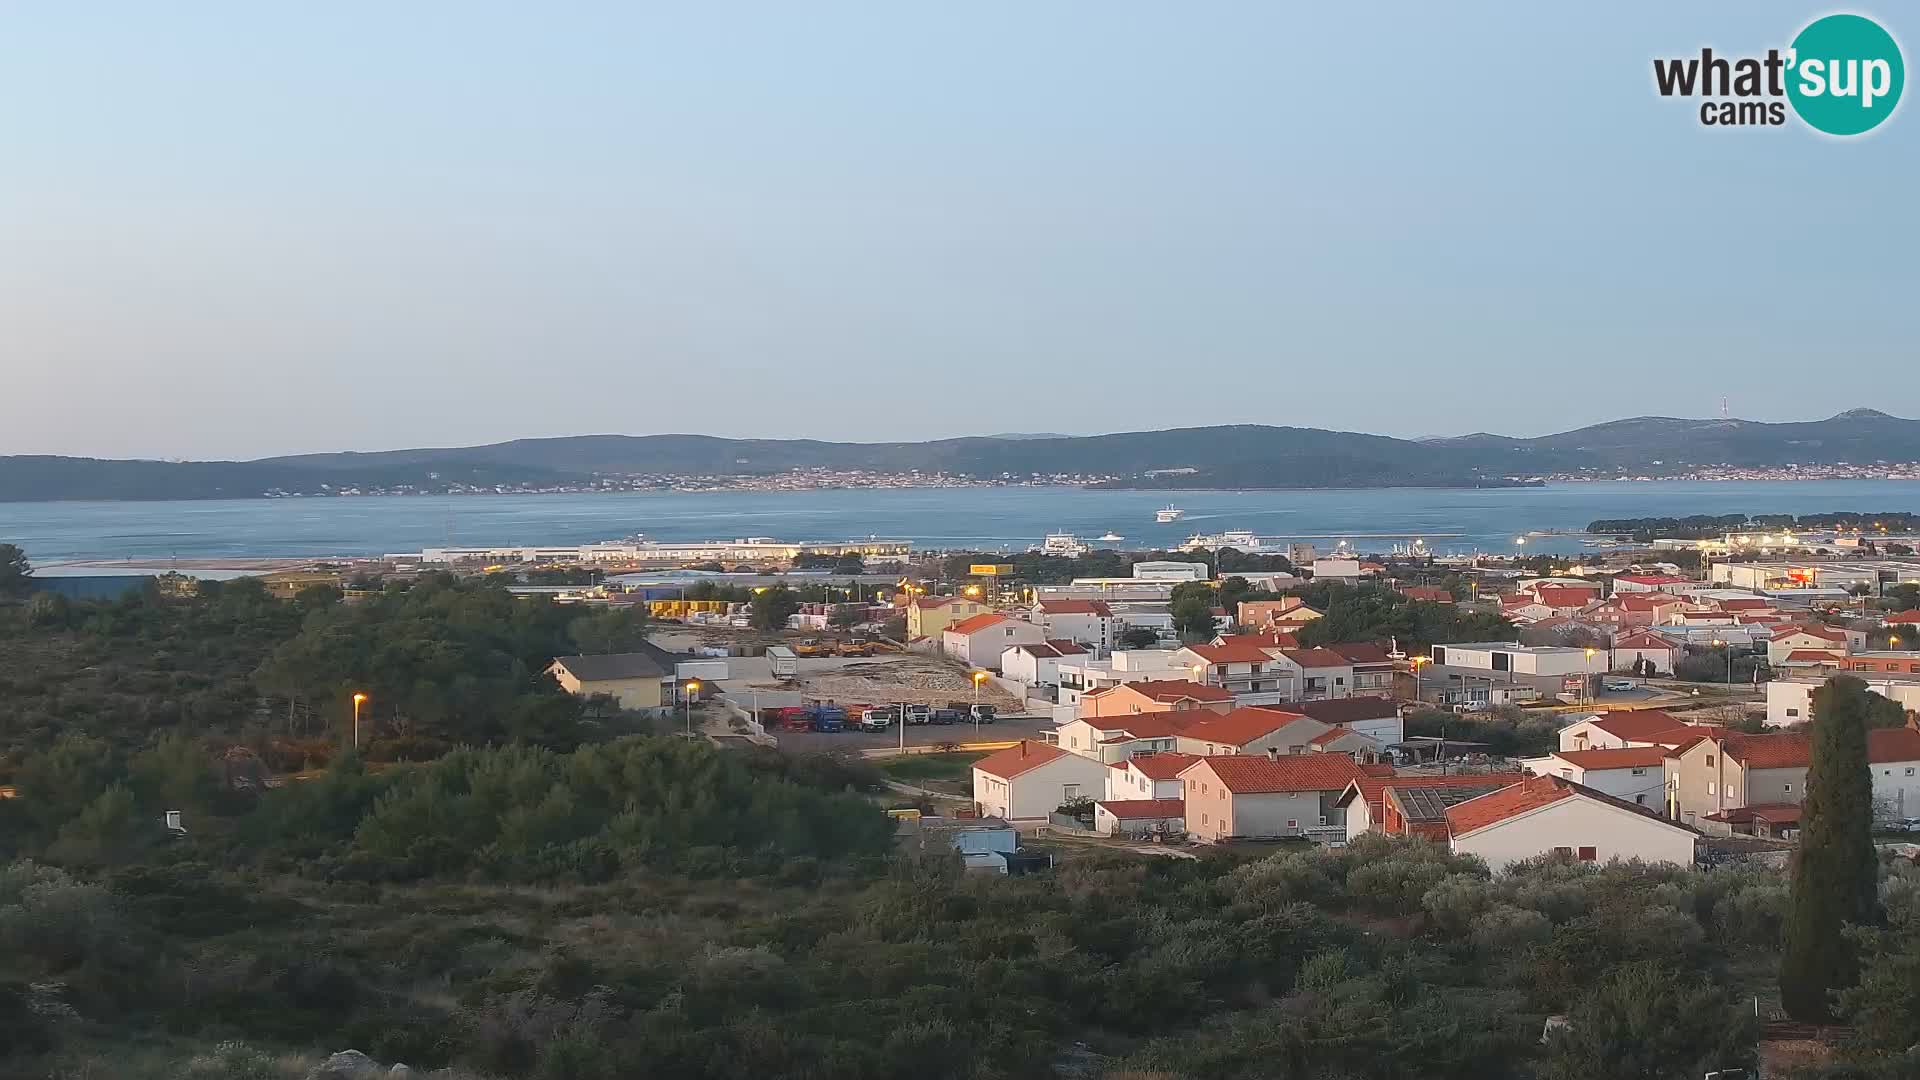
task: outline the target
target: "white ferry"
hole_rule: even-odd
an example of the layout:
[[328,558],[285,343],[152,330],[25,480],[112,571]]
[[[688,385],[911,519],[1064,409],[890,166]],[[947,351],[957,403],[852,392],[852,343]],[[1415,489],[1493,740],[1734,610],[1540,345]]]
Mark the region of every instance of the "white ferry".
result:
[[1230,530],[1215,534],[1192,534],[1180,546],[1180,550],[1211,549],[1230,547],[1244,552],[1259,550],[1262,546],[1262,539],[1250,530]]
[[1104,542],[1116,542],[1125,541],[1125,537],[1110,530],[1106,533],[1097,539]]
[[1075,558],[1086,555],[1090,549],[1087,544],[1079,540],[1073,533],[1048,533],[1040,545],[1030,550],[1036,551],[1042,554]]
[[1156,512],[1156,522],[1161,523],[1168,523],[1176,521],[1184,515],[1184,510],[1170,505]]

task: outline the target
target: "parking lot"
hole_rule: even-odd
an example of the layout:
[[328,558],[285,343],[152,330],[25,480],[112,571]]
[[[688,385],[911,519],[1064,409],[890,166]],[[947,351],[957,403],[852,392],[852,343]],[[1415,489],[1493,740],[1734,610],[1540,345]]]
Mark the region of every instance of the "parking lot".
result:
[[[870,733],[853,730],[837,733],[771,731],[781,748],[805,752],[834,751],[860,751],[897,748],[901,743],[901,732],[896,729],[881,733]],[[1049,718],[1042,717],[1001,717],[992,724],[980,724],[976,741],[985,743],[1014,741],[1023,738],[1034,739],[1055,729]],[[966,744],[976,742],[975,727],[971,722],[947,726],[927,725],[910,725],[905,728],[905,744],[910,747],[932,747],[945,743]]]

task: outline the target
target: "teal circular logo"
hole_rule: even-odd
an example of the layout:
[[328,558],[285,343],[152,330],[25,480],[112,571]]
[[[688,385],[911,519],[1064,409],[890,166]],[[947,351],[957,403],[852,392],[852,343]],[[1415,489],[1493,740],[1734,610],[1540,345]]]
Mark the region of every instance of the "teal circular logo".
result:
[[1874,21],[1858,15],[1838,14],[1820,18],[1803,29],[1793,41],[1787,95],[1797,115],[1812,128],[1835,136],[1850,136],[1865,133],[1884,121],[1896,108],[1904,85],[1904,67],[1900,49],[1890,34]]

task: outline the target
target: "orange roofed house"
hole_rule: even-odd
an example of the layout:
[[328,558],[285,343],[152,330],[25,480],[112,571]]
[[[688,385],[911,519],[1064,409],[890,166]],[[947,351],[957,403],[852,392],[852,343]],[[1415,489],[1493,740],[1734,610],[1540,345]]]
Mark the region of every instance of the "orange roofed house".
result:
[[942,632],[942,651],[950,658],[970,666],[1000,670],[1004,650],[1012,646],[1044,643],[1045,631],[1035,624],[992,613],[982,613],[950,625]]
[[1692,866],[1698,833],[1647,810],[1562,777],[1537,776],[1446,807],[1444,812],[1447,841],[1456,854],[1480,856],[1495,873],[1519,861],[1554,852],[1592,862],[1636,859]]
[[1178,735],[1192,725],[1231,710],[1231,696],[1223,691],[1182,682],[1155,681],[1120,685],[1089,693],[1081,699],[1077,718],[1057,728],[1056,739],[1061,748],[1107,763],[1123,762],[1135,754],[1176,750]]
[[973,798],[979,813],[1012,821],[1042,820],[1064,803],[1078,798],[1099,799],[1103,794],[1109,768],[1094,759],[1065,751],[1053,745],[1024,740],[974,763],[973,770]]
[[1366,775],[1350,758],[1336,754],[1273,756],[1263,754],[1203,757],[1180,774],[1185,790],[1186,831],[1196,839],[1213,842],[1237,838],[1301,836],[1311,829],[1338,826],[1344,831],[1344,823],[1335,802],[1353,781]]

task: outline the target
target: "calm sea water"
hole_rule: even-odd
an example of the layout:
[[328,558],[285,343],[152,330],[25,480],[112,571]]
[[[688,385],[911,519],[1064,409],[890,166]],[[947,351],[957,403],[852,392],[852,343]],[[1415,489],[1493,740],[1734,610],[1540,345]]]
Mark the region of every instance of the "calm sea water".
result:
[[[1920,510],[1920,481],[1805,481],[1801,482],[1625,482],[1566,484],[1537,489],[1139,492],[1044,488],[1013,488],[642,494],[335,498],[160,502],[0,503],[0,541],[20,544],[39,564],[65,559],[133,559],[379,555],[447,545],[574,544],[644,533],[668,541],[757,536],[826,541],[868,536],[911,539],[921,546],[1022,550],[1052,530],[1070,531],[1090,540],[1110,530],[1127,538],[1123,548],[1174,545],[1190,533],[1248,529],[1262,535],[1402,533],[1425,536],[1433,551],[1513,551],[1515,536],[1534,530],[1579,530],[1595,518],[1723,513]],[[1578,542],[1558,536],[1529,539],[1528,550],[1574,551]],[[1188,511],[1177,523],[1156,524],[1153,511],[1171,502]],[[1391,541],[1353,540],[1362,550],[1386,550]]]

